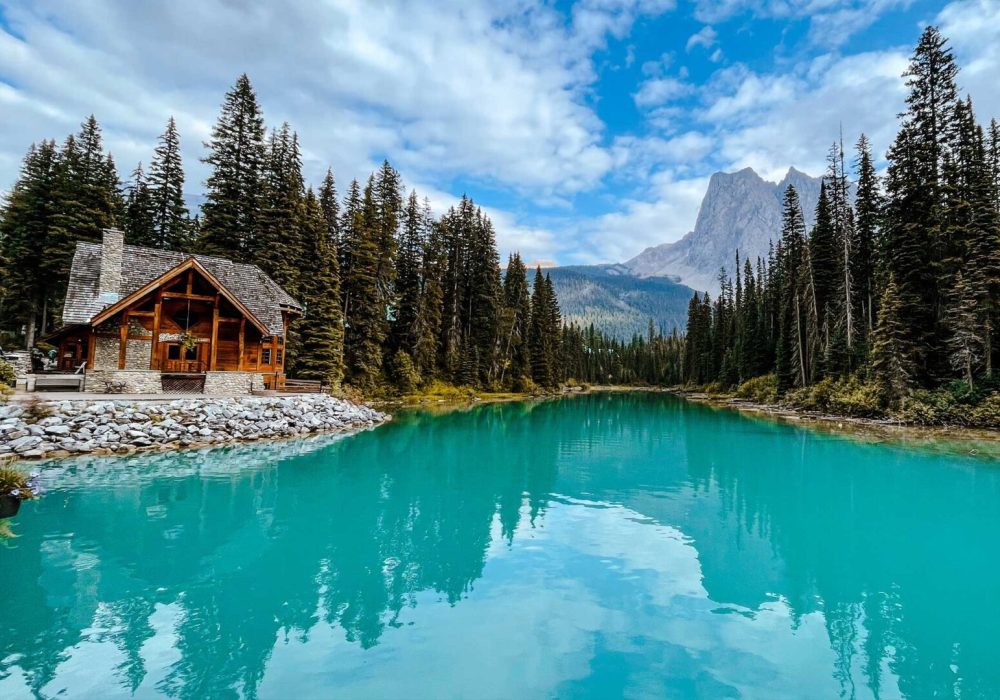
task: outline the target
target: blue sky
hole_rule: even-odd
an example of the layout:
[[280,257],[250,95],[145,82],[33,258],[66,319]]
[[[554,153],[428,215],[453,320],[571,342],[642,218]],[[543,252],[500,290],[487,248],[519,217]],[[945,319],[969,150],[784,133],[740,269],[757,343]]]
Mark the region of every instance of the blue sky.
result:
[[826,151],[842,126],[846,142],[866,131],[881,155],[892,139],[904,92],[900,73],[923,26],[940,24],[964,69],[959,82],[972,96],[982,119],[1000,112],[994,77],[1000,64],[1000,0],[576,0],[452,0],[277,2],[175,0],[171,3],[0,1],[0,188],[10,188],[28,144],[44,138],[63,139],[89,113],[97,115],[123,175],[149,156],[169,114],[178,118],[191,194],[200,193],[207,170],[198,160],[226,88],[245,70],[257,89],[269,125],[287,121],[300,133],[308,179],[316,183],[330,165],[343,189],[387,156],[408,183],[441,210],[466,191],[493,216],[502,252],[518,249],[529,259],[571,264],[627,260],[647,246],[675,240],[691,229],[710,173],[749,166],[775,181],[791,166],[819,175]]

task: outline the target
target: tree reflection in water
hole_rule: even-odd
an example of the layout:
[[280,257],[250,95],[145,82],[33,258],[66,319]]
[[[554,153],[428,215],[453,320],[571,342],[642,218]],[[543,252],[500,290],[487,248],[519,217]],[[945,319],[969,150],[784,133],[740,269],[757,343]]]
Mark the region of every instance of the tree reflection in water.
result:
[[[676,528],[696,555],[703,598],[713,607],[753,617],[779,602],[787,606],[792,627],[808,615],[822,614],[834,662],[825,672],[846,696],[883,694],[887,678],[906,696],[988,696],[1000,687],[991,630],[999,623],[1000,567],[992,554],[1000,527],[1000,471],[964,460],[853,443],[689,404],[661,395],[597,396],[546,402],[494,405],[437,416],[409,412],[383,428],[346,439],[328,437],[191,452],[65,462],[45,468],[44,479],[53,489],[43,501],[27,504],[15,527],[21,537],[0,551],[6,596],[0,622],[0,691],[18,681],[41,696],[57,693],[66,664],[83,644],[109,643],[119,650],[114,668],[95,669],[128,693],[145,686],[182,699],[257,694],[277,643],[304,642],[330,628],[359,649],[373,649],[419,605],[463,606],[497,547],[516,548],[545,523],[549,509],[617,508],[653,526]],[[612,577],[601,595],[621,595],[625,585]],[[698,649],[675,650],[697,665]],[[566,679],[561,690],[571,692],[583,681]],[[718,677],[710,693],[729,694]],[[517,561],[530,567],[526,546]]]

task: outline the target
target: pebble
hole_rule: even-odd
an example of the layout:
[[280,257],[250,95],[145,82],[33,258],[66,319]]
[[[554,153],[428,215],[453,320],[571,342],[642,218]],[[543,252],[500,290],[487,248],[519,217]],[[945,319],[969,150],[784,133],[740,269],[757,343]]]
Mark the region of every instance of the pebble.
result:
[[323,395],[227,398],[200,397],[160,403],[119,401],[64,402],[48,405],[53,414],[34,421],[18,404],[0,405],[0,455],[15,455],[22,458],[49,458],[84,453],[100,454],[127,453],[142,449],[166,449],[268,438],[289,437],[324,432],[365,428],[390,420],[390,416],[366,406]]

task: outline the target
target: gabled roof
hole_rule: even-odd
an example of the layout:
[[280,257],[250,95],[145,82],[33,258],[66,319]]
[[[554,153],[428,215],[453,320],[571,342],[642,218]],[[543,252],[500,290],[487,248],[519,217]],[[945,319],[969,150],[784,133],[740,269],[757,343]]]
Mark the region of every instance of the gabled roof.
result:
[[120,293],[117,298],[102,298],[98,291],[101,265],[102,248],[100,244],[79,242],[74,255],[63,313],[63,324],[87,324],[103,310],[159,278],[191,257],[224,287],[234,299],[244,306],[274,335],[282,335],[284,331],[282,309],[301,313],[303,307],[255,265],[236,263],[222,258],[127,245],[123,247]]

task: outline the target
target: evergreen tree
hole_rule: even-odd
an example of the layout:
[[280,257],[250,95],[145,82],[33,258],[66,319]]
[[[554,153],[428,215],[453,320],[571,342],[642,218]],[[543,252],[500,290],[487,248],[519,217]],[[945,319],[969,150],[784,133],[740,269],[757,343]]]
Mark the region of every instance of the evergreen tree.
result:
[[160,136],[150,167],[148,182],[151,203],[153,236],[150,244],[155,247],[170,250],[187,250],[190,245],[190,226],[188,210],[184,200],[184,186],[185,178],[182,163],[179,137],[174,119],[172,115],[168,120],[164,133]]
[[339,384],[343,374],[343,351],[344,331],[340,303],[340,287],[338,255],[329,236],[328,222],[319,201],[310,188],[304,197],[302,230],[307,252],[302,278],[301,297],[306,306],[305,317],[299,322],[300,350],[295,364],[299,377],[321,379],[333,385]]
[[210,153],[202,160],[213,168],[206,182],[206,199],[202,212],[200,248],[203,252],[245,262],[252,260],[258,247],[259,221],[263,187],[263,177],[266,160],[265,129],[262,114],[249,78],[243,73],[226,96],[210,139],[205,145]]
[[148,246],[153,244],[154,236],[154,214],[151,193],[140,162],[133,172],[126,199],[124,228],[125,239],[130,243],[135,245]]
[[923,33],[905,74],[909,91],[906,111],[897,137],[888,154],[887,197],[885,232],[886,250],[891,251],[887,263],[898,287],[903,325],[908,331],[903,341],[921,369],[920,376],[929,379],[942,373],[941,317],[943,312],[942,294],[938,275],[943,255],[944,202],[942,172],[948,153],[948,142],[953,131],[957,96],[956,80],[957,69],[946,41],[935,27],[928,27]]
[[878,280],[883,271],[876,269],[876,260],[885,260],[886,254],[880,242],[881,221],[883,205],[879,185],[879,181],[872,158],[871,149],[867,136],[861,134],[856,147],[857,186],[855,202],[856,220],[854,230],[853,255],[851,261],[851,274],[856,286],[861,318],[860,328],[864,337],[870,336],[875,324]]
[[503,356],[504,361],[502,374],[516,387],[522,386],[524,379],[531,377],[531,367],[528,346],[528,336],[531,319],[531,300],[526,269],[519,254],[515,253],[510,256],[504,281],[503,292],[504,311],[501,340],[504,344]]
[[398,299],[390,346],[396,350],[404,350],[412,360],[416,349],[418,328],[418,318],[421,311],[421,294],[423,286],[421,276],[425,242],[423,238],[426,228],[423,219],[423,213],[415,191],[411,191],[403,215],[403,223],[396,265],[396,295]]
[[954,288],[950,292],[948,323],[951,335],[948,341],[949,363],[954,371],[959,372],[971,391],[973,387],[973,370],[982,357],[984,342],[977,304],[975,295],[967,283],[960,270],[956,276]]
[[540,267],[537,267],[534,281],[531,302],[531,312],[528,339],[532,376],[535,383],[546,388],[553,387],[556,382],[556,369],[553,364],[555,338],[551,334],[550,321],[552,317],[552,310],[549,306],[550,300],[549,289],[546,284]]
[[914,368],[908,336],[908,330],[903,323],[902,306],[900,291],[891,273],[879,304],[880,311],[878,323],[874,332],[871,352],[873,377],[878,384],[885,398],[891,402],[901,399],[908,393],[914,376]]
[[31,147],[23,160],[20,175],[7,199],[0,218],[0,257],[4,258],[1,279],[5,294],[0,301],[0,316],[26,328],[26,347],[33,347],[37,326],[43,309],[52,296],[56,280],[46,272],[46,263],[51,260],[50,254],[59,252],[53,241],[53,229],[56,212],[53,194],[57,179],[57,148],[54,141],[45,141]]
[[422,237],[425,243],[421,265],[421,273],[420,308],[416,317],[416,327],[414,333],[414,350],[413,359],[416,372],[426,380],[435,375],[440,365],[438,340],[441,334],[444,303],[443,280],[447,261],[441,233],[441,227],[435,225],[432,219],[429,203],[425,198],[422,219],[425,229]]
[[318,193],[318,199],[326,228],[328,243],[333,247],[330,249],[340,249],[340,207],[337,200],[338,196],[332,171],[328,169]]
[[376,203],[374,177],[370,177],[360,203],[355,202],[357,185],[353,184],[345,206],[345,217],[352,217],[342,224],[346,243],[349,247],[347,271],[343,279],[345,302],[344,308],[347,321],[344,341],[346,374],[351,383],[362,388],[373,388],[380,379],[383,359],[382,349],[387,333],[387,309],[379,285],[379,211]]
[[300,151],[297,136],[286,123],[271,134],[262,190],[261,207],[258,218],[257,248],[254,252],[252,260],[294,297],[298,295],[301,276],[308,247],[303,231],[304,183]]

